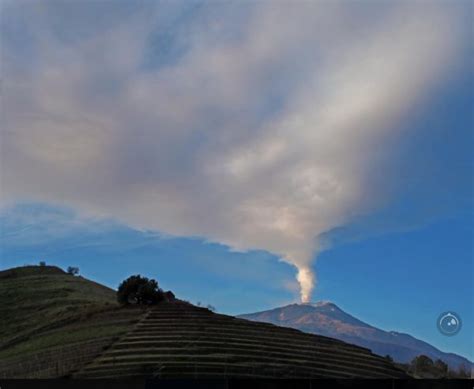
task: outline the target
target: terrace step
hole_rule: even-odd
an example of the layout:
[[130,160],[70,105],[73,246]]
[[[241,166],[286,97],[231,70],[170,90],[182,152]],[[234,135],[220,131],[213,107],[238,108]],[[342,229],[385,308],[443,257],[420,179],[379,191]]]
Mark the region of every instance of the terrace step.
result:
[[[294,353],[291,349],[297,347],[300,355],[331,355],[335,348],[327,347],[316,347],[309,345],[305,345],[302,347],[274,342],[271,344],[247,341],[244,337],[241,342],[237,339],[227,339],[223,341],[217,337],[209,340],[201,338],[199,339],[178,339],[171,341],[144,341],[136,342],[124,341],[115,345],[108,351],[112,355],[116,355],[123,353],[131,352],[137,349],[145,350],[150,349],[154,350],[185,349],[190,350],[196,348],[207,348],[211,347],[223,350],[243,350],[263,352],[273,352]],[[372,355],[351,350],[346,350],[348,351],[339,353],[339,357],[349,359],[354,362],[363,361],[371,363],[380,363],[380,358]]]
[[[282,348],[260,346],[248,347],[237,344],[227,344],[225,348],[220,347],[219,343],[215,342],[211,344],[207,343],[193,343],[191,348],[184,343],[182,347],[171,347],[167,348],[161,347],[157,348],[135,347],[131,347],[127,349],[114,348],[108,352],[109,356],[114,358],[132,354],[149,355],[168,355],[185,354],[190,355],[194,353],[201,354],[210,354],[216,352],[216,350],[235,354],[252,355],[258,355],[264,352],[266,356],[284,357],[285,356],[291,357],[292,353],[288,349]],[[300,351],[299,355],[305,359],[315,359],[343,363],[349,363],[358,366],[373,367],[371,368],[386,370],[386,364],[378,359],[368,360],[362,356],[357,356],[345,354],[334,356],[327,352],[319,350],[313,350],[312,352],[304,351]]]
[[[155,363],[127,364],[128,365],[121,364],[89,370],[85,374],[89,377],[93,376],[98,377],[102,375],[108,375],[113,376],[117,371],[127,375],[132,374],[140,374],[140,371],[153,371],[153,374],[165,377],[181,376],[181,374],[199,374],[203,373],[239,377],[242,375],[260,375],[266,377],[277,377],[282,378],[286,376],[300,376],[307,377],[310,375],[314,377],[313,371],[304,367],[289,367],[285,364],[271,363],[262,364],[236,363],[232,365],[227,365],[214,362],[197,362],[193,363],[174,361],[170,361],[166,366]],[[323,369],[324,373],[323,377],[337,377],[342,378],[340,372],[329,369]],[[355,375],[351,373],[343,373],[343,378],[349,378]]]
[[182,328],[176,325],[176,328],[148,328],[138,328],[134,333],[129,335],[126,339],[140,338],[152,340],[153,339],[162,339],[169,334],[180,336],[185,336],[188,334],[206,336],[209,334],[223,336],[239,336],[245,339],[251,339],[256,338],[264,340],[273,341],[284,340],[290,338],[288,344],[299,344],[314,343],[320,346],[329,345],[332,347],[339,347],[344,349],[359,350],[370,354],[370,350],[357,346],[353,346],[338,340],[333,341],[328,338],[313,339],[304,338],[291,340],[291,338],[297,338],[292,334],[288,334],[275,332],[261,331],[244,328],[216,327],[205,326],[201,327],[198,326],[194,327]]
[[283,356],[270,355],[272,356],[253,354],[227,354],[213,353],[205,355],[197,354],[181,355],[177,354],[157,355],[142,354],[117,357],[113,357],[98,360],[94,366],[113,366],[117,364],[140,363],[158,364],[166,366],[171,361],[192,364],[198,362],[202,363],[205,362],[210,363],[217,362],[223,365],[232,365],[236,363],[270,364],[275,363],[288,366],[289,364],[294,368],[311,370],[314,369],[330,369],[335,365],[340,370],[357,376],[364,372],[365,376],[369,378],[383,378],[391,369],[376,366],[353,364],[347,361],[329,360],[318,359],[318,360],[305,359],[295,355]]

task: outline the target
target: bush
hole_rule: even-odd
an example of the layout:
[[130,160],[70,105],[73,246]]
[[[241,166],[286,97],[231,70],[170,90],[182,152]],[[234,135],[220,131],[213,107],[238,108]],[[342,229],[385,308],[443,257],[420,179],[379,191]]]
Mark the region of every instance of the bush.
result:
[[77,267],[73,267],[69,266],[67,269],[67,273],[74,276],[75,275],[79,274],[79,268]]
[[419,378],[430,378],[428,379],[437,378],[468,378],[469,375],[461,365],[458,371],[449,369],[449,366],[443,361],[439,359],[435,361],[425,355],[419,355],[413,359],[408,367],[408,372],[414,375]]
[[117,299],[120,304],[125,305],[133,304],[142,305],[149,305],[158,303],[164,299],[163,291],[159,288],[156,280],[143,277],[139,275],[135,275],[126,279],[119,285],[117,293]]

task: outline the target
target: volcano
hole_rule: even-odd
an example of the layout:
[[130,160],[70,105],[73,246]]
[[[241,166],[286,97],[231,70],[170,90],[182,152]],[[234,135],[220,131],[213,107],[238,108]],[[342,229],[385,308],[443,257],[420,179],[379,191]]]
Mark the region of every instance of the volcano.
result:
[[391,331],[385,331],[364,322],[345,312],[334,303],[327,301],[322,301],[314,303],[293,304],[265,311],[241,315],[237,317],[255,321],[270,323],[280,326],[291,327],[309,333],[325,336],[370,349],[373,353],[384,356],[389,355],[397,362],[407,363],[417,356],[423,354],[434,360],[440,359],[446,363],[452,368],[456,369],[462,366],[471,368],[472,364],[469,360],[456,354],[443,352],[431,345],[408,334]]

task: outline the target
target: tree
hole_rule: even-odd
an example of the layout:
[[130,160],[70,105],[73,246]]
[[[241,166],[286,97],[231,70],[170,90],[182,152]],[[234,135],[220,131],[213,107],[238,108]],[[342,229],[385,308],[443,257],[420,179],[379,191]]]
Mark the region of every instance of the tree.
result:
[[46,262],[44,261],[40,261],[39,264],[40,267],[42,267],[46,266]]
[[74,276],[75,275],[79,274],[79,268],[77,267],[73,267],[69,266],[67,269],[67,273]]
[[461,378],[463,379],[470,378],[470,375],[464,364],[463,364],[458,368],[457,378]]
[[163,291],[159,288],[156,280],[143,277],[139,275],[135,275],[126,279],[119,285],[117,293],[117,299],[120,304],[125,305],[133,304],[144,305],[156,304],[164,299]]
[[434,367],[436,371],[436,373],[439,378],[446,377],[448,376],[448,366],[446,363],[439,359],[437,359],[434,364]]
[[426,377],[431,375],[434,371],[434,364],[432,360],[428,356],[424,355],[419,355],[412,360],[411,365],[411,369],[417,376],[422,377]]

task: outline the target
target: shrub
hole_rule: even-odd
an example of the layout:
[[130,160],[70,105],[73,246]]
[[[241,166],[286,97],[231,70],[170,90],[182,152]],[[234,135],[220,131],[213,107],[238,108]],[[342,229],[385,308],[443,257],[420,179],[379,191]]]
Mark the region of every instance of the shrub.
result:
[[159,288],[156,280],[143,277],[139,275],[135,275],[126,279],[119,285],[117,293],[117,299],[120,304],[125,305],[133,304],[144,305],[156,304],[164,299],[163,291]]
[[67,273],[74,276],[75,275],[79,274],[79,268],[77,267],[73,267],[69,266],[67,269]]

